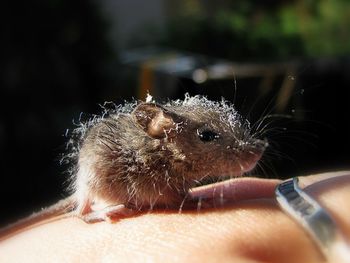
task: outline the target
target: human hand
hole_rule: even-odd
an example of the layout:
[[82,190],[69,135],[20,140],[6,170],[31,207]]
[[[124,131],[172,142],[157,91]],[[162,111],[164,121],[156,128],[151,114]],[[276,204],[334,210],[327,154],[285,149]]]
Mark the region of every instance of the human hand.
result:
[[[324,260],[318,249],[303,229],[279,209],[274,196],[273,189],[278,180],[269,180],[270,190],[266,189],[263,198],[248,200],[226,200],[224,206],[202,209],[198,212],[193,210],[185,210],[180,214],[175,211],[156,211],[122,219],[114,224],[104,222],[92,224],[87,224],[77,218],[67,218],[39,226],[28,230],[2,242],[0,246],[0,262],[142,262],[146,261],[157,262],[187,262],[304,262],[319,262]],[[324,207],[335,219],[345,236],[350,236],[350,207],[347,202],[350,198],[350,172],[340,172],[300,177],[300,185]]]

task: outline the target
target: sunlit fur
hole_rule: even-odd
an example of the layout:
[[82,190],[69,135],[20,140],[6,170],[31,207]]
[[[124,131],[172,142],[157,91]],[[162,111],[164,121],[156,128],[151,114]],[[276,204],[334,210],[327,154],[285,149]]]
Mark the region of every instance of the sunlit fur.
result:
[[[191,97],[186,95],[185,99],[173,101],[164,104],[160,107],[173,119],[176,128],[166,131],[164,138],[156,139],[151,137],[141,128],[132,116],[139,103],[135,102],[116,107],[112,110],[105,110],[103,116],[93,118],[74,131],[70,145],[71,151],[68,157],[74,165],[72,169],[74,176],[72,187],[74,193],[79,203],[88,202],[93,203],[101,200],[108,204],[124,204],[130,207],[138,209],[160,205],[170,206],[181,202],[188,189],[208,178],[221,178],[225,176],[237,176],[252,169],[260,158],[266,146],[266,142],[258,140],[249,133],[249,123],[241,118],[232,105],[225,101],[215,102],[209,100],[202,96]],[[200,140],[198,132],[209,129],[220,135],[217,140],[206,142]]]

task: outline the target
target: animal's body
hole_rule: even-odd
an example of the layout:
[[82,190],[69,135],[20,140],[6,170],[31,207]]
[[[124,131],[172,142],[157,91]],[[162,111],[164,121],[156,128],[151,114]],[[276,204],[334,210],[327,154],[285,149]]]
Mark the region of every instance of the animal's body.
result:
[[158,206],[173,208],[181,204],[190,189],[206,181],[217,181],[226,176],[238,176],[253,169],[262,155],[267,145],[266,141],[257,139],[250,132],[249,123],[241,118],[232,105],[224,101],[218,102],[211,101],[202,96],[187,97],[183,100],[172,101],[161,105],[152,101],[128,103],[106,112],[103,116],[94,118],[83,124],[74,131],[75,139],[70,142],[73,149],[69,156],[73,166],[71,193],[70,197],[3,230],[2,233],[10,233],[43,219],[62,214],[78,216],[88,222],[99,220],[109,220],[116,216],[135,210],[151,209]]

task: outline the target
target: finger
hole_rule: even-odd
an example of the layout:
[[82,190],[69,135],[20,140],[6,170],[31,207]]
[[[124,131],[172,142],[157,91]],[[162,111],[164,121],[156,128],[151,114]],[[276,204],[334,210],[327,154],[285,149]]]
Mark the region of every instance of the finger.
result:
[[274,196],[274,190],[277,184],[280,183],[280,180],[272,179],[255,178],[249,177],[243,178],[235,178],[221,182],[209,185],[207,185],[191,189],[190,194],[191,199],[223,199],[232,201],[236,202],[241,200],[245,200],[263,198],[270,198]]

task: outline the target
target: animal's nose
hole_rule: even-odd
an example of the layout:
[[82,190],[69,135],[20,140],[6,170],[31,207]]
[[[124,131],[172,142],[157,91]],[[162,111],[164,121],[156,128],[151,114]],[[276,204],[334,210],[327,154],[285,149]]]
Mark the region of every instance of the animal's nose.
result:
[[269,144],[266,138],[262,140],[258,139],[257,139],[253,142],[253,146],[258,150],[264,151],[269,145]]
[[249,142],[242,150],[250,153],[256,155],[262,155],[265,150],[268,146],[269,145],[267,140],[265,139],[254,139],[250,141]]

